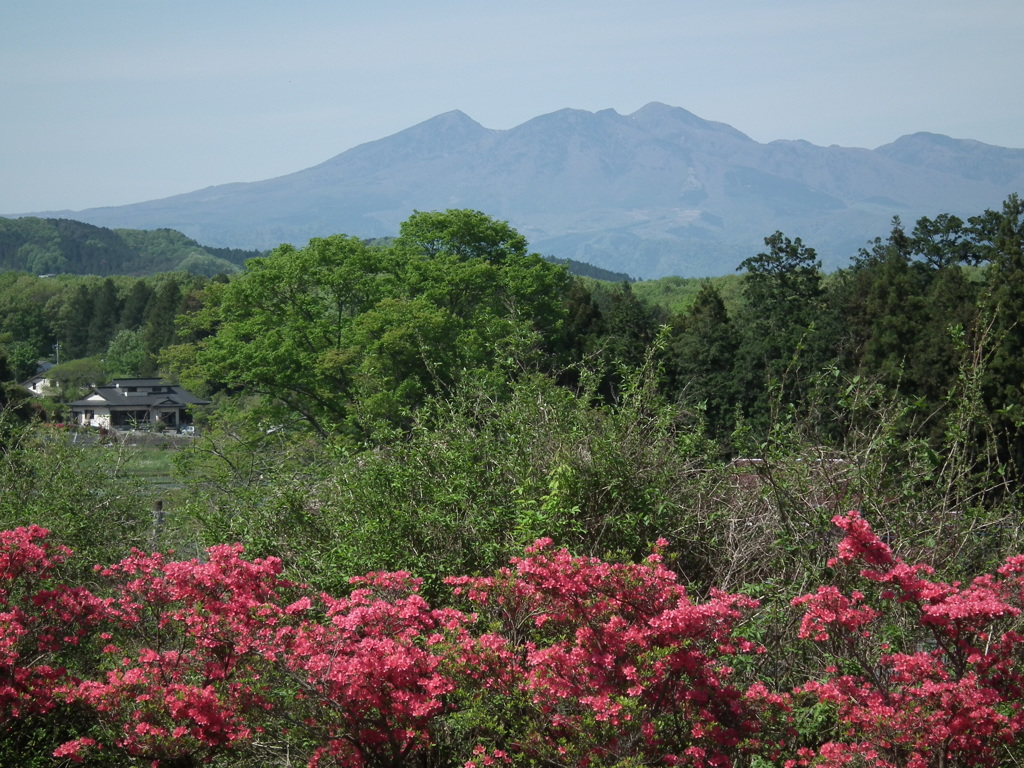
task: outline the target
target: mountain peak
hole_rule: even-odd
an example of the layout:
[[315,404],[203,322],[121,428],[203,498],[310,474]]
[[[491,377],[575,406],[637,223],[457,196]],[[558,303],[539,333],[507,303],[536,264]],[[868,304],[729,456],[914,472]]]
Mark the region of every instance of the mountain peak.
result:
[[535,124],[538,125],[548,125],[560,123],[568,123],[584,121],[589,121],[596,117],[603,117],[609,114],[618,115],[612,110],[602,110],[596,113],[581,109],[575,108],[563,108],[552,112],[543,114],[533,118],[522,124],[523,125]]
[[965,142],[962,140],[954,139],[946,135],[927,132],[916,132],[914,133],[902,136],[889,144],[883,146],[892,147],[921,146],[925,145],[940,146],[949,148],[956,147]]
[[684,114],[693,118],[700,120],[696,115],[680,107],[676,107],[656,101],[652,101],[628,116],[632,118],[647,118],[680,115]]
[[458,152],[467,146],[482,140],[495,132],[484,127],[460,110],[455,109],[435,116],[389,136],[357,146],[326,161],[315,168],[329,171],[340,164],[349,161],[354,157],[360,157],[373,164],[378,163],[382,156],[391,160],[398,157],[421,158]]
[[1002,184],[1020,185],[1024,180],[1024,150],[992,146],[975,140],[951,138],[945,135],[926,132],[919,132],[903,136],[875,150],[878,154],[911,166],[933,170],[944,173],[953,173],[965,178],[994,180]]
[[424,125],[430,124],[437,125],[454,125],[483,127],[465,113],[458,109],[454,109],[435,116],[419,124]]
[[724,123],[708,121],[681,107],[675,107],[658,102],[651,102],[627,117],[646,130],[664,135],[673,135],[685,131],[700,130],[725,135],[742,141],[752,141],[747,135]]
[[455,109],[435,116],[412,126],[389,137],[388,139],[403,136],[428,135],[441,135],[448,138],[461,137],[475,139],[492,132],[459,110]]

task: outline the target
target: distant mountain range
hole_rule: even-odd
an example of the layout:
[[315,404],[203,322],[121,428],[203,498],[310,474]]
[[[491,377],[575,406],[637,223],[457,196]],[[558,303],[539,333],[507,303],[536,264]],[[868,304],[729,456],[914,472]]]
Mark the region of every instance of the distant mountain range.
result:
[[509,130],[488,130],[460,111],[448,112],[386,138],[360,145],[309,169],[265,181],[226,184],[168,198],[123,206],[31,214],[38,216],[71,218],[102,226],[139,229],[172,228],[212,246],[264,250],[286,241],[301,246],[311,237],[341,232],[365,238],[393,235],[412,211],[468,207],[508,221],[528,237],[532,249],[546,255],[574,259],[639,277],[720,275],[733,271],[740,261],[763,248],[763,237],[779,229],[817,249],[827,268],[842,266],[871,238],[888,234],[891,217],[898,214],[906,224],[945,212],[966,217],[1000,205],[1009,193],[1024,191],[1024,149],[1009,149],[927,133],[909,135],[874,150],[815,145],[802,141],[757,142],[726,124],[704,120],[683,109],[652,102],[631,115],[566,109],[538,117]]

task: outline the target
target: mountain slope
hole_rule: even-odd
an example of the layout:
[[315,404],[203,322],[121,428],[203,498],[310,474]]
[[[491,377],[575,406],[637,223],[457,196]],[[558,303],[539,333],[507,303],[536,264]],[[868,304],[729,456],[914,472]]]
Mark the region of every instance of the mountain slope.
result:
[[220,273],[240,272],[245,259],[259,256],[260,252],[206,247],[176,231],[165,229],[146,231],[123,229],[113,230],[73,220],[23,217],[16,219],[0,219],[0,271],[14,271],[41,274],[55,273],[107,275],[145,275],[163,272],[182,271],[210,276]]
[[885,234],[893,214],[910,223],[918,217],[946,212],[969,216],[999,205],[1008,193],[1024,188],[1024,152],[928,134],[914,134],[874,150],[817,146],[801,141],[756,142],[729,125],[705,120],[681,108],[652,103],[630,115],[567,109],[538,117],[509,130],[488,130],[459,111],[446,113],[388,137],[353,148],[312,168],[261,182],[222,185],[157,201],[64,214],[99,225],[138,228],[170,227],[213,245],[266,249],[284,241],[302,245],[309,237],[341,232],[362,237],[390,236],[412,211],[470,207],[507,220],[525,234],[536,251],[641,276],[724,274],[763,246],[763,237],[779,228],[817,248],[828,266],[839,266],[870,238]]

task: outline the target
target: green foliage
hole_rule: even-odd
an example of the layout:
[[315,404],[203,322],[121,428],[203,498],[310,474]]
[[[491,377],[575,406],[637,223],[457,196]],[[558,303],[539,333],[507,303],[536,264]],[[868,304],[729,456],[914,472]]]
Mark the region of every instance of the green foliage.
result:
[[593,294],[584,281],[578,278],[571,281],[564,302],[565,317],[560,336],[552,340],[553,353],[566,363],[577,364],[594,356],[601,348],[606,328],[604,318]]
[[125,296],[119,321],[119,327],[123,330],[132,330],[140,328],[145,322],[147,308],[154,297],[154,289],[147,281],[139,279],[135,282]]
[[135,269],[134,273],[150,274],[164,272],[182,271],[197,275],[212,276],[219,273],[232,274],[240,271],[245,260],[258,256],[260,252],[231,249],[217,249],[201,246],[194,240],[174,230],[164,228],[155,230],[141,230],[119,229],[113,231],[135,253],[140,263],[148,266],[143,269]]
[[[744,262],[744,300],[732,310],[712,283],[702,284],[690,306],[658,334],[661,315],[638,298],[630,285],[593,289],[535,261],[508,226],[464,211],[415,215],[399,238],[376,248],[346,237],[312,241],[304,250],[285,248],[251,265],[248,275],[206,287],[202,303],[178,328],[195,342],[174,349],[178,368],[229,395],[244,388],[253,408],[232,427],[228,419],[197,442],[187,473],[200,481],[189,511],[206,543],[239,537],[262,554],[282,554],[301,579],[327,584],[368,569],[408,569],[436,585],[443,574],[483,572],[536,536],[548,536],[581,552],[633,559],[661,535],[680,546],[675,566],[696,586],[762,584],[781,595],[821,573],[831,537],[829,517],[859,505],[890,521],[919,560],[941,563],[945,556],[986,563],[1013,540],[1004,527],[1015,504],[1014,465],[998,460],[1006,431],[992,411],[992,359],[1007,330],[980,332],[974,309],[979,285],[945,249],[964,250],[956,222],[941,218],[907,236],[897,220],[888,240],[877,240],[852,269],[823,281],[813,250],[778,233],[766,239],[767,252]],[[322,437],[311,442],[295,418],[314,425]]]
[[806,391],[805,378],[828,359],[815,325],[821,316],[823,293],[820,264],[813,248],[805,246],[799,238],[792,240],[779,231],[764,239],[768,250],[743,261],[738,268],[746,271],[743,289],[745,305],[737,318],[743,329],[736,357],[735,375],[740,394],[739,405],[752,424],[763,430],[770,405],[769,392],[775,387],[781,387],[785,401],[797,401]]
[[19,438],[21,427],[31,419],[32,415],[27,391],[12,382],[13,372],[8,363],[7,357],[4,351],[0,348],[0,450],[5,450]]
[[204,379],[222,386],[240,387],[278,399],[324,433],[330,425],[343,425],[348,421],[349,392],[348,373],[339,357],[352,319],[393,293],[394,275],[387,252],[369,248],[355,238],[336,237],[312,240],[307,248],[299,251],[284,245],[265,258],[249,262],[247,274],[225,286],[211,286],[204,309],[185,322],[189,330],[207,335],[195,344],[171,353],[167,360],[187,379]]
[[167,280],[155,290],[151,300],[147,303],[144,313],[144,324],[141,330],[146,351],[150,355],[155,357],[163,348],[170,345],[175,339],[175,319],[181,309],[182,293],[178,280]]
[[85,357],[67,361],[55,366],[48,371],[48,376],[60,383],[55,397],[62,402],[69,402],[87,394],[89,390],[105,383],[110,378],[103,360],[97,357]]
[[[692,503],[700,484],[697,469],[708,446],[696,425],[677,424],[674,410],[658,400],[648,373],[627,379],[623,399],[617,406],[591,407],[592,395],[576,396],[539,373],[514,381],[507,399],[494,399],[489,382],[463,383],[454,396],[433,398],[417,412],[407,436],[369,451],[318,450],[297,464],[288,458],[294,449],[286,449],[280,460],[266,459],[267,444],[284,439],[256,427],[243,438],[237,428],[208,432],[182,455],[190,479],[219,478],[197,486],[190,509],[210,540],[238,539],[257,552],[279,554],[298,577],[319,585],[341,585],[348,576],[379,569],[410,569],[436,589],[445,575],[486,572],[539,536],[549,536],[577,551],[633,559],[646,554],[652,541],[669,532],[686,538],[686,566],[696,576],[705,574],[705,540]],[[302,483],[276,482],[301,471]]]
[[507,225],[472,211],[414,214],[389,247],[371,247],[357,239],[340,236],[313,240],[301,251],[284,245],[266,258],[248,262],[248,272],[225,286],[210,287],[204,306],[182,324],[198,341],[168,352],[165,360],[187,380],[206,380],[208,389],[241,387],[273,398],[304,418],[318,433],[364,432],[379,424],[407,424],[411,410],[429,395],[449,389],[464,372],[495,365],[514,349],[529,355],[530,336],[553,337],[560,333],[565,310],[561,299],[568,282],[564,270],[525,253],[525,240]]
[[0,220],[0,270],[24,271],[39,275],[61,273],[107,275],[132,274],[136,275],[175,271],[184,271],[199,275],[238,272],[246,259],[259,255],[256,251],[207,248],[177,231],[166,229],[147,231],[123,229],[113,230],[67,219],[44,219],[33,217]]
[[121,312],[121,303],[117,289],[112,279],[108,278],[100,284],[98,290],[92,295],[92,304],[88,326],[87,352],[97,352],[103,349],[109,342],[116,330]]
[[156,372],[154,359],[147,349],[143,330],[120,330],[110,343],[105,358],[105,369],[110,378],[131,378],[153,376]]
[[665,368],[670,380],[669,387],[679,392],[681,400],[705,412],[711,433],[721,436],[728,434],[732,429],[733,405],[738,400],[734,374],[740,336],[732,321],[721,296],[712,282],[705,282],[688,312],[673,318],[666,354]]
[[924,217],[919,219],[912,233],[910,245],[914,253],[919,256],[933,269],[938,269],[977,261],[978,257],[977,249],[971,240],[962,220],[949,214],[941,214],[934,220]]
[[996,414],[1003,435],[1000,450],[1003,460],[1024,468],[1024,336],[1024,200],[1013,194],[1005,203],[1000,216],[988,212],[984,218],[972,218],[971,222],[985,233],[984,252],[989,261],[987,294],[983,300],[982,315],[991,348],[983,389],[988,412]]
[[630,283],[621,283],[609,289],[596,289],[593,293],[602,315],[602,348],[609,360],[634,368],[642,363],[646,349],[653,341],[664,316],[660,310],[640,300],[634,293]]
[[95,303],[93,294],[88,285],[81,283],[61,306],[55,325],[56,335],[63,347],[65,359],[85,357],[90,353],[90,343],[89,328]]
[[[0,273],[0,346],[14,362],[16,380],[23,381],[35,373],[38,361],[65,362],[85,358],[105,358],[113,349],[112,370],[113,374],[153,375],[157,372],[156,353],[175,340],[175,318],[183,310],[195,306],[195,295],[207,281],[181,272],[141,279],[84,277],[63,275],[42,278],[18,273]],[[145,357],[141,358],[136,348],[140,338],[145,344]],[[80,380],[67,385],[68,392],[84,385]],[[115,343],[115,338],[123,331],[123,336]]]
[[12,381],[24,381],[36,373],[39,345],[24,341],[0,342],[0,354],[5,354],[8,368],[5,374]]
[[675,276],[633,283],[631,287],[636,296],[646,303],[658,306],[671,314],[682,314],[690,309],[705,285],[711,284],[721,297],[730,314],[735,314],[744,304],[742,287],[745,279],[743,275],[732,274],[713,278],[684,278]]
[[527,255],[527,240],[506,222],[496,221],[481,212],[469,210],[450,210],[445,212],[416,212],[400,226],[400,236],[393,242],[399,251],[416,256],[424,256],[430,259],[441,256],[452,257],[458,260],[480,259],[497,265],[511,258],[521,258]]
[[[0,527],[7,529],[35,524],[51,530],[54,541],[71,547],[82,556],[79,562],[84,577],[95,563],[111,562],[128,554],[133,546],[146,546],[149,529],[148,501],[140,488],[124,471],[132,452],[123,446],[106,447],[78,442],[74,431],[63,428],[43,426],[33,427],[23,426],[14,431],[6,443],[0,442]],[[0,421],[8,417],[0,412]]]
[[46,304],[58,290],[59,286],[26,275],[14,273],[2,273],[0,277],[0,344],[6,348],[18,379],[23,380],[35,373],[36,360],[49,354],[53,343],[52,336],[47,326]]

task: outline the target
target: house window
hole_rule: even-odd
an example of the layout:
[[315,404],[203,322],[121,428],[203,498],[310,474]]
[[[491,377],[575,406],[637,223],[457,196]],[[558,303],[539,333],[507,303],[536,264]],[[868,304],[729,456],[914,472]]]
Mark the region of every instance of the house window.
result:
[[85,413],[85,420],[87,421],[91,421],[94,417],[94,411],[90,410],[86,410]]

